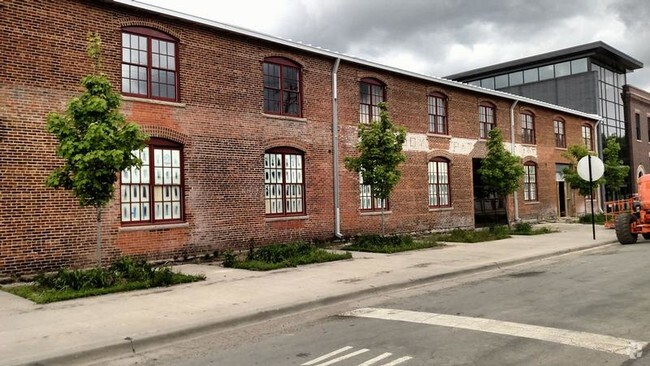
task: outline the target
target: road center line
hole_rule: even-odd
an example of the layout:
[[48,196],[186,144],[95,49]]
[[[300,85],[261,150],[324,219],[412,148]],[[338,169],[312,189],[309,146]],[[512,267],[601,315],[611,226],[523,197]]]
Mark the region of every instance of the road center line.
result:
[[611,353],[625,355],[633,359],[641,356],[642,349],[646,347],[649,343],[604,335],[546,327],[488,319],[457,316],[433,313],[419,312],[395,309],[369,308],[361,308],[342,314],[344,316],[391,320],[472,330],[505,335],[534,339]]

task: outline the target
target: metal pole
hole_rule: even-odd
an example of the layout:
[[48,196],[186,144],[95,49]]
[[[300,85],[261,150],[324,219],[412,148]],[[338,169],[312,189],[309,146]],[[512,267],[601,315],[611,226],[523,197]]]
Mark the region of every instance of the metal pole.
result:
[[593,185],[592,170],[591,159],[591,155],[588,156],[589,178],[590,192],[591,210],[592,232],[593,240],[596,240],[595,231],[595,219],[594,215],[593,194]]

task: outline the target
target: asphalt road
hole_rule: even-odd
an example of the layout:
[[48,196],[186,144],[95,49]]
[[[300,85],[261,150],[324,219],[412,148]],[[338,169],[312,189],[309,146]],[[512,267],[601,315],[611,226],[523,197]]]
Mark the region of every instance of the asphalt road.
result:
[[306,366],[405,365],[650,365],[650,283],[650,240],[635,245],[610,247],[605,249],[454,280],[444,281],[410,290],[379,295],[374,298],[313,311],[225,332],[209,334],[121,359],[100,362],[109,365],[302,365]]

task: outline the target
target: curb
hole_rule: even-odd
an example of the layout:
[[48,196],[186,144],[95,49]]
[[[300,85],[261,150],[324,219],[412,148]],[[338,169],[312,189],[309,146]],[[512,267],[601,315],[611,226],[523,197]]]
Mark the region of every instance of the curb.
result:
[[448,279],[517,265],[594,249],[614,245],[617,241],[610,241],[581,247],[565,249],[535,256],[488,264],[479,265],[445,273],[414,279],[408,279],[402,282],[385,285],[305,302],[242,316],[226,320],[221,320],[174,330],[138,339],[125,338],[122,342],[116,342],[71,353],[21,364],[26,366],[47,365],[66,365],[91,362],[104,358],[124,356],[136,353],[136,349],[145,350],[161,343],[169,343],[189,337],[266,320],[272,317],[277,317],[360,298],[373,294],[416,286],[444,279]]

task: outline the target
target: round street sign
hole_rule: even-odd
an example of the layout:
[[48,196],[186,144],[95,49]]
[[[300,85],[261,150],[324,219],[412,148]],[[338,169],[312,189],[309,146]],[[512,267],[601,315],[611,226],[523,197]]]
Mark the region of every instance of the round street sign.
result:
[[591,181],[595,181],[599,179],[603,176],[604,172],[604,165],[601,159],[595,156],[587,155],[580,159],[577,165],[577,172],[580,177],[581,178],[586,181],[590,181],[590,171],[589,166],[591,163]]

